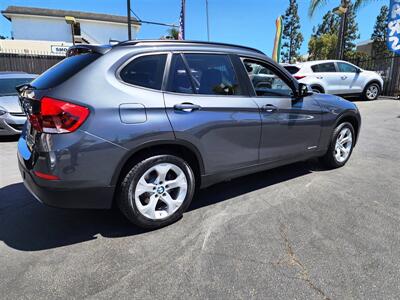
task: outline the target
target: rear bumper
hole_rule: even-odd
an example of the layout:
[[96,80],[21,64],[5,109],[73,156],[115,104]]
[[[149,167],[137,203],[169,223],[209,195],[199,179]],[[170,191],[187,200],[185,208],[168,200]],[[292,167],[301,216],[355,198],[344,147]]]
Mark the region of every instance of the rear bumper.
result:
[[[43,186],[44,180],[37,178],[28,171],[22,164],[19,159],[19,167],[23,181],[25,186],[38,201],[49,206],[61,208],[102,209],[106,209],[111,208],[114,191],[114,187],[81,188],[77,189],[72,188],[70,189],[59,189],[48,186]],[[56,181],[49,181],[48,184],[56,184]]]

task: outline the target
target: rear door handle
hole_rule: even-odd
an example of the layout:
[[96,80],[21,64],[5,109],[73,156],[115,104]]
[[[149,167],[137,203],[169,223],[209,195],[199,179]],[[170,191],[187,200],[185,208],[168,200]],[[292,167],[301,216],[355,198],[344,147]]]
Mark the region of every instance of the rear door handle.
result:
[[174,110],[186,112],[191,112],[196,110],[200,110],[202,106],[190,103],[180,103],[182,104],[178,104],[174,105]]
[[267,104],[262,107],[262,111],[269,113],[272,113],[277,111],[278,110],[277,107],[271,104]]
[[347,76],[342,76],[341,79],[343,80],[347,79]]

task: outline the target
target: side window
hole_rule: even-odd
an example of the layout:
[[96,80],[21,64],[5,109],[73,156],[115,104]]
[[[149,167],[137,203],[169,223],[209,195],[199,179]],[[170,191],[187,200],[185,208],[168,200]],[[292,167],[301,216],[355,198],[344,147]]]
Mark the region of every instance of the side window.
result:
[[185,58],[187,62],[195,89],[195,93],[209,95],[242,95],[242,91],[230,59],[227,55],[215,54],[184,54]]
[[311,66],[311,68],[315,73],[330,72],[336,72],[336,71],[334,63],[321,63],[323,64],[319,64]]
[[258,62],[245,59],[243,62],[251,82],[254,88],[256,95],[261,97],[274,96],[292,96],[293,91],[288,85],[265,64]]
[[341,62],[337,62],[338,66],[339,72],[354,73],[358,72],[357,71],[357,68],[349,64]]
[[184,63],[182,58],[180,54],[174,54],[172,58],[169,79],[170,77],[169,83],[168,90],[172,92],[181,93],[191,94],[195,93],[192,86],[191,80],[187,71]]
[[129,63],[121,70],[120,75],[121,79],[125,82],[135,85],[148,88],[160,90],[161,89],[167,54],[159,54],[157,55],[149,55],[141,56],[133,60]]

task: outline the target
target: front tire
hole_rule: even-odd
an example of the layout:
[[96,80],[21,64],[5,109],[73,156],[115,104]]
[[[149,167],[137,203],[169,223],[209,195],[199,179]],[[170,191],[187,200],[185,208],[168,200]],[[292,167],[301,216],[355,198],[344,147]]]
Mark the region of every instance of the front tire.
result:
[[158,155],[146,159],[138,163],[127,173],[119,186],[120,192],[117,198],[118,205],[123,214],[133,223],[143,228],[150,229],[159,228],[170,224],[178,220],[191,203],[195,189],[195,178],[192,170],[188,163],[182,159],[173,155]]
[[369,83],[364,90],[362,95],[363,99],[367,101],[371,101],[375,100],[379,97],[380,93],[380,86],[376,83]]
[[353,127],[351,123],[347,122],[343,122],[337,126],[333,132],[328,150],[325,155],[321,158],[324,165],[329,168],[337,168],[341,167],[345,165],[349,159],[352,153],[354,145],[355,139],[355,132]]

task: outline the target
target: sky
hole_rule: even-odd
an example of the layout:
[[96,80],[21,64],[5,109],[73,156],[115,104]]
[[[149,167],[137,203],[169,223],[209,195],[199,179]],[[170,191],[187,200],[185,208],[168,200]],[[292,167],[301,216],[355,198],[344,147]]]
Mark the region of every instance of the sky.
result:
[[[253,47],[261,50],[268,55],[272,54],[275,31],[275,21],[278,16],[285,13],[290,0],[209,0],[210,41],[233,43]],[[121,15],[126,15],[126,0],[0,0],[0,10],[4,10],[8,6],[12,5],[71,10]],[[143,20],[179,24],[180,5],[181,0],[131,0],[131,6],[134,12]],[[186,39],[195,40],[207,40],[205,0],[186,0],[186,18],[185,31]],[[305,40],[300,50],[301,55],[307,53],[307,45],[314,26],[321,22],[322,17],[328,10],[338,6],[339,0],[327,0],[327,5],[318,9],[312,19],[308,15],[308,7],[311,0],[298,0],[301,31]],[[357,12],[357,20],[361,37],[358,41],[364,41],[370,38],[376,18],[382,5],[389,5],[390,0],[376,0],[361,8]],[[157,39],[166,33],[167,27],[143,24],[137,38],[142,39]],[[11,23],[1,15],[0,20],[0,35],[10,36]]]

